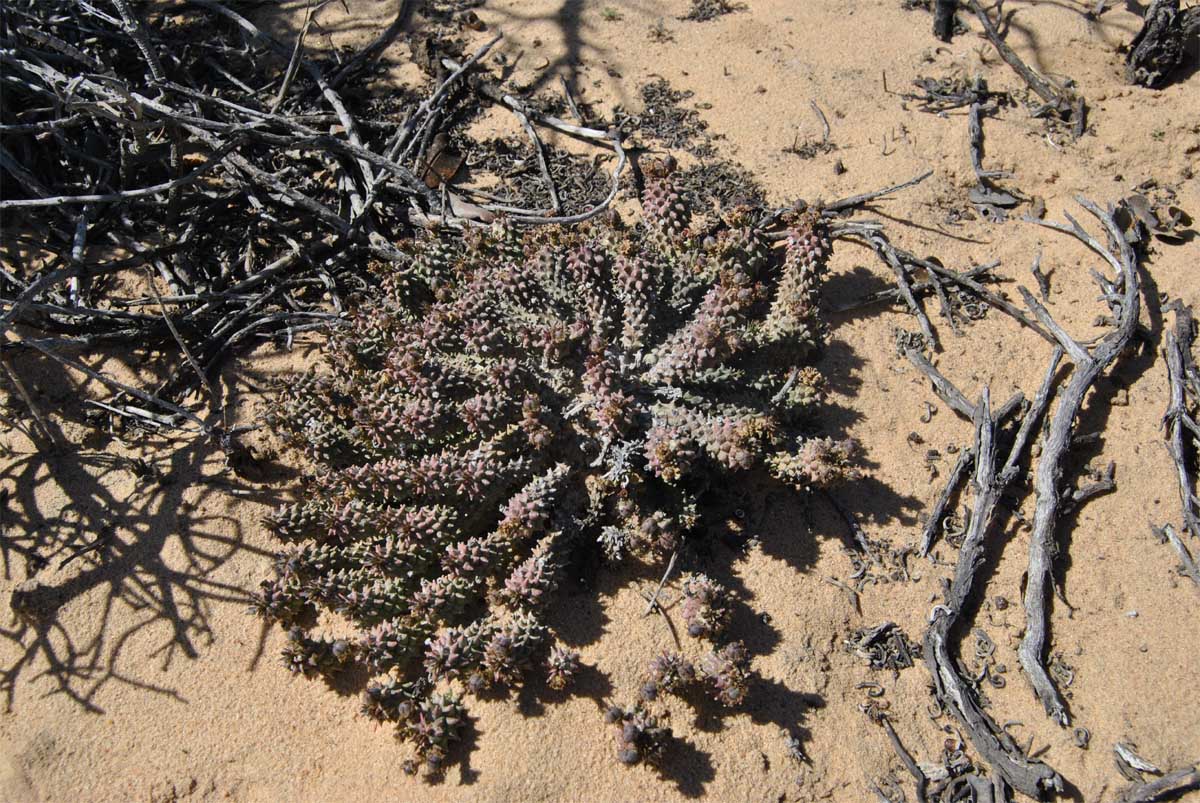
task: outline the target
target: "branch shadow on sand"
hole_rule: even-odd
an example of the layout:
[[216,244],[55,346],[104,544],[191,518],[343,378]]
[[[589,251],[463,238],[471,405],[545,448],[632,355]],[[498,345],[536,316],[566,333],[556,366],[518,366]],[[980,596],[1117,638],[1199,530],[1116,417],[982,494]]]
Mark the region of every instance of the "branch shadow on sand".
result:
[[[18,708],[21,694],[64,695],[88,713],[104,713],[103,692],[111,683],[188,702],[160,677],[179,660],[195,660],[214,643],[213,613],[224,605],[247,606],[249,593],[222,571],[236,556],[269,554],[247,544],[240,520],[222,513],[220,500],[231,493],[253,501],[272,502],[271,496],[230,469],[220,448],[202,436],[173,438],[138,433],[119,439],[97,428],[81,431],[84,399],[102,393],[89,382],[34,357],[11,362],[41,410],[42,427],[29,426],[9,434],[6,458],[0,465],[0,567],[5,583],[14,587],[0,631],[0,689],[7,711]],[[232,382],[224,400],[234,405]],[[28,409],[19,416],[33,421]]]

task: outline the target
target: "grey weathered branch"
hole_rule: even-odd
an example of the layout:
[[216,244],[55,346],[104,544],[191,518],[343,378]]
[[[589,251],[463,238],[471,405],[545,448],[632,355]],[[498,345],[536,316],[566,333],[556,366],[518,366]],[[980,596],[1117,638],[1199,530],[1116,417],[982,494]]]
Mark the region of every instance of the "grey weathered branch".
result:
[[1185,793],[1200,789],[1200,761],[1191,766],[1170,772],[1157,779],[1138,785],[1124,792],[1119,799],[1119,803],[1159,803],[1180,799]]
[[1167,434],[1168,449],[1175,465],[1184,528],[1195,537],[1200,537],[1200,502],[1195,493],[1195,477],[1188,458],[1187,441],[1189,436],[1193,439],[1200,438],[1200,427],[1188,408],[1187,399],[1186,355],[1190,355],[1192,342],[1191,317],[1187,311],[1176,308],[1176,331],[1166,331],[1164,348],[1168,371],[1170,400],[1162,422]]
[[963,395],[922,353],[910,348],[905,348],[904,354],[930,381],[937,395],[956,412],[968,420],[973,420],[975,413],[975,407]]
[[1064,119],[1072,119],[1074,124],[1074,134],[1076,138],[1082,135],[1085,122],[1086,107],[1083,98],[1056,84],[1029,67],[1002,38],[987,13],[980,5],[978,0],[966,0],[983,27],[985,34],[1003,60],[1022,78],[1032,91],[1040,97],[1046,105],[1038,112],[1053,111]]
[[1162,541],[1170,543],[1179,557],[1182,574],[1190,579],[1200,590],[1200,569],[1188,548],[1172,525],[1168,523],[1159,528],[1151,525],[1151,531]]
[[[936,695],[945,709],[951,712],[967,731],[975,748],[1000,776],[1015,789],[1038,800],[1049,791],[1062,791],[1062,779],[1053,768],[1025,754],[1006,732],[983,710],[972,689],[961,675],[952,651],[952,630],[960,618],[983,560],[985,538],[992,526],[997,503],[1011,477],[996,471],[996,425],[992,415],[987,388],[975,408],[974,486],[975,492],[971,517],[945,603],[934,608],[924,642],[924,655],[934,681]],[[1049,398],[1038,394],[1042,407],[1032,406],[1025,416],[1034,420],[1039,419]],[[1004,466],[1016,463],[1024,443],[1016,443],[1005,461]]]
[[1026,620],[1026,629],[1018,653],[1021,665],[1049,716],[1065,728],[1070,720],[1065,704],[1050,679],[1044,664],[1047,635],[1047,609],[1054,556],[1056,552],[1055,529],[1065,501],[1062,484],[1063,464],[1071,442],[1073,426],[1086,396],[1096,381],[1129,345],[1137,327],[1140,308],[1140,288],[1136,255],[1111,215],[1084,198],[1077,201],[1102,224],[1111,247],[1102,246],[1073,220],[1071,227],[1043,224],[1074,236],[1120,270],[1112,282],[1121,289],[1120,298],[1111,302],[1117,317],[1117,325],[1089,351],[1068,335],[1027,289],[1020,288],[1025,300],[1055,337],[1075,366],[1052,417],[1037,467],[1034,485],[1037,498],[1029,551],[1029,564],[1023,602]]

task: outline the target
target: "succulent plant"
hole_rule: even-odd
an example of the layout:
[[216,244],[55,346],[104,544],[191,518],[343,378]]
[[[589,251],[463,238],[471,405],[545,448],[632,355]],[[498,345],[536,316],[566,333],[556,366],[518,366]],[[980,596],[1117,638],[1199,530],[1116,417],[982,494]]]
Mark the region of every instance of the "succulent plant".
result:
[[714,699],[726,706],[734,707],[744,703],[748,690],[749,668],[749,655],[743,643],[738,640],[708,653],[699,664],[700,675]]
[[680,695],[696,680],[696,672],[693,664],[682,655],[676,652],[664,651],[661,655],[654,659],[650,666],[648,676],[640,691],[643,700],[649,702],[657,699],[660,693]]
[[415,712],[421,699],[428,695],[429,683],[423,678],[405,683],[390,677],[380,681],[371,681],[363,692],[362,713],[369,718],[381,722],[397,723],[408,720]]
[[[400,736],[413,744],[417,755],[431,774],[442,771],[451,743],[459,739],[466,722],[466,711],[457,695],[450,693],[434,693],[419,702],[405,719],[400,720],[398,730]],[[405,767],[414,773],[417,767],[410,764]]]
[[689,634],[695,637],[714,638],[722,634],[729,620],[730,614],[727,590],[720,584],[703,574],[689,574],[683,578],[681,586],[683,597],[682,611]]
[[308,635],[300,627],[292,627],[288,633],[287,644],[282,653],[283,662],[291,672],[309,677],[319,676],[332,677],[346,667],[353,657],[352,646],[346,639],[315,638]]
[[606,711],[605,720],[618,728],[618,744],[617,755],[620,762],[626,765],[641,763],[656,765],[660,764],[672,734],[670,728],[662,726],[656,718],[639,705],[628,709],[613,706]]
[[[733,208],[714,229],[696,227],[666,165],[650,173],[641,223],[628,226],[615,217],[582,226],[517,229],[502,219],[454,238],[435,232],[408,245],[412,264],[381,277],[382,295],[363,306],[330,339],[325,368],[288,382],[268,420],[312,465],[301,500],[274,512],[267,523],[294,548],[282,555],[254,608],[289,625],[311,607],[335,611],[361,630],[351,653],[375,674],[387,677],[368,704],[373,717],[400,722],[397,733],[440,762],[438,742],[412,723],[433,710],[461,715],[461,701],[429,696],[435,680],[470,693],[519,682],[533,664],[548,666],[550,686],[567,683],[578,660],[573,654],[547,651],[553,634],[543,620],[566,562],[590,541],[611,560],[657,562],[697,534],[698,498],[717,479],[756,468],[802,491],[854,476],[854,445],[818,439],[811,430],[824,382],[811,363],[825,337],[816,299],[830,245],[816,209],[765,216],[748,207]],[[688,604],[689,630],[713,638],[725,624],[722,589],[696,577]],[[756,224],[760,217],[782,224],[782,236],[770,241]],[[717,671],[725,697],[736,696],[735,670]],[[403,700],[389,683],[410,684]]]
[[550,651],[546,660],[547,674],[547,684],[552,690],[561,691],[569,687],[573,682],[581,667],[579,653],[560,646],[554,646]]
[[749,670],[749,655],[743,643],[737,640],[721,647],[712,649],[701,658],[698,667],[678,652],[664,652],[651,663],[647,678],[640,691],[642,702],[649,703],[657,700],[662,693],[683,697],[697,683],[701,684],[717,702],[729,707],[735,707],[743,703],[748,692]]
[[289,583],[289,578],[279,576],[261,582],[259,591],[251,596],[249,608],[251,612],[269,620],[277,621],[286,626],[292,625],[312,609],[298,587]]

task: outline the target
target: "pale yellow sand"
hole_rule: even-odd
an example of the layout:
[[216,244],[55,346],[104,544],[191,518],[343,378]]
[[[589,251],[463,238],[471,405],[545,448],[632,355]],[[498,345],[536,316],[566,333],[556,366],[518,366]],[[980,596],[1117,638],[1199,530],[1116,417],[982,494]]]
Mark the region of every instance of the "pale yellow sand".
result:
[[[178,482],[158,491],[87,452],[43,461],[16,433],[7,433],[0,481],[25,522],[37,511],[47,544],[78,522],[116,526],[108,563],[52,563],[37,578],[63,591],[63,604],[45,630],[20,629],[6,620],[0,654],[12,708],[0,718],[0,798],[13,801],[344,800],[635,801],[701,796],[716,800],[868,800],[870,778],[892,772],[909,786],[883,731],[859,712],[861,681],[882,683],[898,733],[919,760],[936,760],[947,737],[927,715],[929,676],[921,665],[893,677],[872,671],[841,647],[847,632],[891,618],[917,639],[948,569],[910,562],[920,582],[871,586],[861,595],[862,614],[824,577],[847,578],[841,526],[823,507],[813,510],[811,528],[794,504],[748,499],[747,509],[764,547],[734,566],[749,608],[770,618],[739,621],[764,684],[749,712],[697,724],[685,706],[675,706],[671,724],[687,745],[671,778],[619,766],[596,698],[472,702],[478,745],[442,784],[430,787],[400,772],[405,748],[357,714],[358,700],[288,674],[277,659],[283,636],[246,615],[239,598],[267,574],[273,543],[258,521],[285,481],[273,476],[246,500],[196,482],[199,475],[229,477],[216,454],[143,450],[178,469]],[[1000,274],[1032,286],[1028,266],[1040,249],[1051,276],[1053,312],[1080,339],[1104,309],[1086,272],[1099,263],[1074,242],[1025,223],[945,225],[973,182],[963,112],[940,117],[909,110],[882,86],[904,91],[915,76],[983,72],[994,89],[1018,89],[1017,79],[975,32],[942,46],[930,37],[928,15],[900,10],[900,2],[748,0],[748,9],[704,24],[679,22],[687,2],[509,0],[481,10],[522,81],[573,73],[588,102],[636,104],[637,86],[657,74],[694,94],[724,151],[752,169],[776,201],[849,195],[935,170],[926,183],[881,206],[897,244],[956,266],[1001,259]],[[1028,539],[1025,528],[992,534],[988,554],[999,555],[979,618],[1009,670],[1007,688],[988,691],[997,720],[1021,720],[1013,734],[1032,743],[1089,800],[1112,801],[1123,782],[1112,765],[1113,741],[1132,739],[1143,756],[1164,767],[1200,759],[1200,696],[1196,695],[1200,594],[1175,573],[1174,553],[1152,540],[1147,522],[1180,522],[1174,478],[1159,426],[1167,391],[1163,360],[1148,354],[1125,358],[1079,429],[1105,432],[1090,464],[1117,463],[1118,492],[1092,501],[1064,527],[1067,605],[1052,610],[1053,647],[1074,670],[1070,708],[1093,737],[1087,752],[1045,718],[1016,666],[1021,609],[996,610],[994,597],[1019,600]],[[1158,93],[1125,86],[1117,46],[1131,38],[1138,19],[1122,6],[1091,25],[1082,14],[1091,3],[1008,3],[1012,44],[1032,65],[1075,78],[1092,106],[1092,132],[1076,143],[1056,141],[1019,107],[985,122],[988,168],[1012,170],[1011,186],[1045,199],[1052,219],[1079,212],[1072,195],[1112,202],[1148,178],[1178,189],[1180,207],[1200,214],[1200,191],[1188,168],[1200,158],[1200,93],[1196,77]],[[913,319],[881,308],[835,319],[826,368],[835,389],[831,426],[842,426],[866,445],[872,478],[842,495],[864,515],[869,535],[903,545],[919,538],[917,517],[941,489],[924,468],[925,449],[965,443],[971,428],[941,405],[929,424],[919,422],[930,393],[920,375],[893,354],[892,327],[916,328]],[[622,701],[631,699],[645,662],[672,643],[660,617],[643,617],[645,579],[623,588],[609,577],[598,596],[571,596],[557,622],[603,679],[587,690]],[[971,397],[989,383],[994,399],[1036,389],[1050,348],[993,313],[958,338],[943,327],[943,370]],[[1200,303],[1196,243],[1156,247],[1146,267],[1146,290]],[[841,304],[889,278],[868,252],[843,243],[835,254],[828,295]],[[390,20],[392,3],[349,0],[350,17],[332,3],[320,18],[338,43],[361,44]],[[810,100],[826,110],[838,151],[805,161],[781,151],[795,140],[820,136]],[[258,379],[317,358],[310,350],[290,357],[265,351],[245,368]],[[785,757],[780,725],[801,728],[812,765],[798,768]],[[0,598],[33,572],[16,559],[0,584]],[[261,408],[243,385],[234,383],[245,421]],[[674,41],[653,43],[647,31],[660,17]],[[50,395],[63,389],[31,375],[31,383]],[[4,538],[20,537],[6,512]],[[618,9],[621,21],[605,21],[603,7]],[[105,454],[142,454],[110,444]]]

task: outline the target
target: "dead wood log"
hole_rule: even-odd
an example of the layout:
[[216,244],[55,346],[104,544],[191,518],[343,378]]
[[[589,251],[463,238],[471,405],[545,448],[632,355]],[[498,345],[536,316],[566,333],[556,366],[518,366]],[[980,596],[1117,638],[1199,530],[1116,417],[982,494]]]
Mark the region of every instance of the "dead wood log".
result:
[[1142,27],[1131,42],[1126,55],[1126,77],[1129,82],[1148,88],[1160,88],[1169,84],[1174,73],[1183,66],[1189,54],[1189,41],[1200,34],[1200,5],[1181,10],[1179,0],[1154,0],[1144,14]]
[[935,36],[943,42],[951,42],[955,25],[955,16],[958,6],[957,0],[935,0],[933,7],[933,31]]

